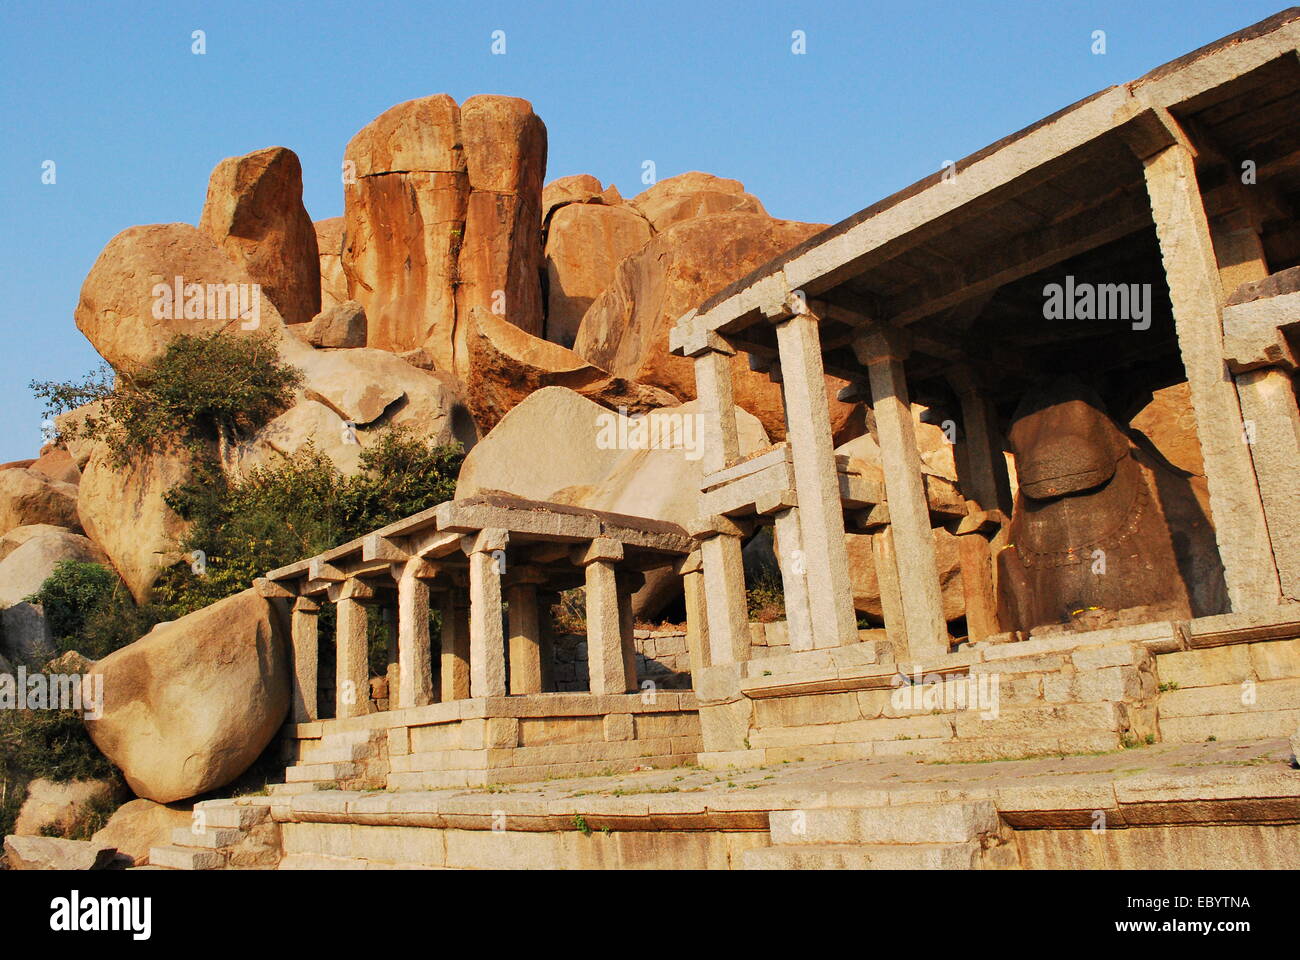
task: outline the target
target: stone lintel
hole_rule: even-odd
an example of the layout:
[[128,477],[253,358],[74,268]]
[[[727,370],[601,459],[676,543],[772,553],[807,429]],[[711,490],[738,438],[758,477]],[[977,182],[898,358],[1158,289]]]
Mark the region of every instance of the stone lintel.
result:
[[269,599],[289,599],[298,596],[292,588],[292,582],[285,582],[271,581],[264,577],[254,578],[253,587],[258,596]]
[[490,528],[481,530],[476,534],[468,534],[460,538],[461,550],[467,555],[504,550],[509,543],[510,535],[507,530]]
[[700,517],[694,518],[686,524],[688,533],[693,539],[698,540],[719,536],[745,537],[749,534],[748,524],[720,515],[707,515]]
[[315,600],[302,596],[298,596],[295,600],[292,608],[293,612],[310,614],[319,612],[319,605]]
[[343,581],[347,579],[347,574],[340,568],[318,558],[314,558],[309,561],[308,572],[308,580]]
[[371,533],[364,538],[362,545],[362,562],[377,561],[404,562],[410,554],[394,541],[377,533]]
[[587,545],[574,548],[571,554],[571,559],[574,564],[584,567],[591,563],[601,561],[611,563],[618,563],[624,560],[624,548],[621,542],[608,538],[597,538]]
[[329,602],[337,603],[341,600],[353,600],[359,602],[367,602],[375,599],[376,591],[371,585],[358,578],[352,578],[340,583],[331,583],[328,589]]
[[755,507],[758,514],[765,516],[771,515],[797,506],[797,497],[795,491],[791,489],[776,491],[771,491],[758,494],[755,500]]

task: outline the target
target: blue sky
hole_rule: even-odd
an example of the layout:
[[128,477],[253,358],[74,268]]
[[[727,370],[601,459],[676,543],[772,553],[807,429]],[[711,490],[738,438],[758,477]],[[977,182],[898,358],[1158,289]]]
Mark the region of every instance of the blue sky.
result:
[[[659,178],[694,169],[740,179],[775,216],[830,224],[937,169],[1104,86],[1120,82],[1279,11],[1279,0],[1127,0],[1123,2],[745,2],[422,2],[71,3],[6,0],[0,8],[0,275],[3,279],[0,319],[0,461],[32,457],[39,447],[40,406],[27,389],[28,380],[77,378],[99,361],[72,321],[80,286],[96,256],[113,235],[133,224],[198,220],[210,172],[219,159],[271,145],[290,146],[303,160],[306,206],[314,220],[342,214],[340,166],[344,145],[359,128],[394,103],[443,91],[460,101],[479,92],[528,98],[549,129],[548,178],[588,172],[631,196],[640,191],[643,161],[654,160]],[[191,53],[193,30],[206,33],[206,54]],[[42,184],[42,163],[57,164],[57,184]],[[1092,54],[1094,30],[1106,31],[1106,54]],[[490,52],[495,30],[505,31],[506,54]],[[791,53],[794,30],[806,35],[806,54]]]

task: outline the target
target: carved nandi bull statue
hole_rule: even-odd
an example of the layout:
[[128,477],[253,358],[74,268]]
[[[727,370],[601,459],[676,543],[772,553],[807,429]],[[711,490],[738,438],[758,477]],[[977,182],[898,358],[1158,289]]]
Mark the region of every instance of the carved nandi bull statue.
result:
[[999,615],[1004,628],[1025,631],[1061,623],[1079,629],[1153,620],[1186,619],[1195,614],[1219,612],[1222,577],[1211,528],[1184,473],[1171,466],[1147,443],[1137,447],[1110,417],[1099,397],[1075,378],[1065,377],[1025,395],[1014,416],[1007,440],[1015,457],[1018,489],[1007,545],[997,554]]

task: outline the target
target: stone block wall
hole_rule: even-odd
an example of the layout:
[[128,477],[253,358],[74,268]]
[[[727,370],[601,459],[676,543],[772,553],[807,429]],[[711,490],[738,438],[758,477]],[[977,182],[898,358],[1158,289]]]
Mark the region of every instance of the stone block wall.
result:
[[1163,741],[1194,742],[1291,737],[1300,727],[1300,638],[1265,642],[1241,643],[1165,654],[1157,657],[1157,672],[1161,690],[1158,705],[1160,734]]
[[[660,689],[680,690],[691,688],[690,666],[685,628],[673,628],[652,630],[638,629],[634,631],[638,686],[650,680]],[[556,637],[554,644],[554,675],[556,688],[562,692],[586,691],[589,681],[588,655],[585,635],[567,634]]]

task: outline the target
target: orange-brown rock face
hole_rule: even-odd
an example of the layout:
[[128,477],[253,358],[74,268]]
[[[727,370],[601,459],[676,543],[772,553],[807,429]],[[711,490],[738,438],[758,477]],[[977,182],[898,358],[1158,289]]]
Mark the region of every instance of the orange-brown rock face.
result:
[[526,100],[496,96],[472,96],[461,107],[461,124],[470,190],[464,240],[458,259],[457,319],[458,334],[465,331],[464,320],[475,307],[488,310],[531,335],[542,336],[541,267],[541,196],[547,149],[546,129]]
[[489,311],[475,308],[470,314],[468,328],[468,372],[464,378],[466,402],[481,433],[487,433],[509,411],[533,392],[549,386],[563,386],[610,408],[622,407],[632,414],[678,403],[674,396],[654,387],[611,377],[570,350],[522,331]]
[[321,296],[321,310],[325,311],[349,299],[348,294],[347,279],[342,266],[342,249],[344,221],[342,216],[314,222],[319,256],[319,265]]
[[[741,212],[706,215],[681,222],[653,238],[638,253],[620,262],[614,283],[597,298],[582,319],[574,351],[615,376],[664,389],[683,400],[695,398],[693,362],[689,359],[668,354],[668,332],[679,317],[719,290],[821,230],[819,225],[772,219],[764,214]],[[750,370],[744,354],[733,357],[733,389],[735,404],[756,416],[773,438],[784,438],[785,428],[780,389],[763,374]],[[833,429],[848,417],[854,407],[833,398],[844,382],[827,377]]]
[[[169,340],[178,334],[203,335],[221,330],[232,334],[278,329],[281,319],[269,297],[262,295],[258,306],[258,321],[240,320],[237,303],[228,297],[230,290],[253,284],[252,278],[226,255],[209,236],[188,223],[156,224],[129,228],[110,240],[85,279],[75,313],[76,325],[105,360],[119,371],[139,366],[163,352]],[[174,296],[176,277],[181,277],[181,297]],[[253,299],[251,287],[243,287]]]
[[683,221],[718,213],[740,212],[767,215],[765,210],[757,198],[745,192],[743,185],[739,181],[717,177],[710,174],[692,171],[659,181],[632,199],[631,204],[649,220],[655,232],[660,233]]
[[526,101],[503,97],[472,97],[460,108],[446,94],[406,102],[387,111],[353,137],[345,153],[345,172],[351,176],[345,194],[343,268],[348,280],[348,297],[363,303],[369,320],[368,345],[396,352],[424,348],[441,370],[465,371],[465,317],[472,306],[485,306],[524,330],[540,335],[540,198],[546,151],[545,129]]
[[345,150],[345,203],[342,265],[348,281],[348,297],[363,304],[368,318],[368,346],[399,352],[426,345],[439,364],[450,366],[455,319],[454,277],[456,260],[463,238],[469,186],[460,136],[460,110],[450,96],[440,95],[402,103],[388,110],[356,134]]
[[548,226],[545,253],[547,280],[546,339],[567,346],[574,344],[583,315],[597,296],[613,282],[618,264],[646,244],[651,238],[650,226],[644,217],[626,205],[608,205],[598,202],[571,202],[557,207]]
[[320,268],[316,232],[302,202],[302,175],[300,161],[294,152],[283,147],[271,147],[242,156],[222,160],[212,172],[199,227],[262,288],[287,323],[306,322],[321,310]]

